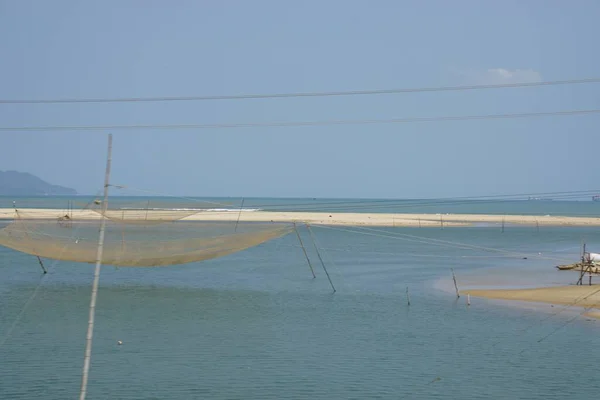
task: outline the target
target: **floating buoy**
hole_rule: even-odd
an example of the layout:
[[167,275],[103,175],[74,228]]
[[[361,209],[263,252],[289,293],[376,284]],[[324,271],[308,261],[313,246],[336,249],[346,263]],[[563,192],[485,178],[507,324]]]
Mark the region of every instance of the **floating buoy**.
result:
[[120,340],[118,341],[117,342],[118,345],[122,345],[124,343]]

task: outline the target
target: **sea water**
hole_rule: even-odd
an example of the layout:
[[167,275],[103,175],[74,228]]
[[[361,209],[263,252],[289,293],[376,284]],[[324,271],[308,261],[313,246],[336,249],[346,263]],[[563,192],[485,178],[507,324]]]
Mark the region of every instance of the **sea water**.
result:
[[[260,198],[149,196],[132,196],[114,195],[120,193],[114,189],[109,201],[110,208],[161,209],[213,210],[239,212],[240,210],[252,212],[260,210],[271,211],[337,212],[404,213],[461,214],[530,215],[540,215],[581,216],[594,217],[600,215],[600,202],[594,202],[589,199],[575,201],[569,200],[546,200],[509,200],[505,198],[473,200],[459,198],[443,200],[435,199],[414,199],[404,200],[382,199],[349,199],[305,198]],[[90,205],[96,199],[102,199],[102,194],[97,195],[20,197],[0,196],[0,208],[46,208],[64,210],[69,208],[80,209]]]
[[[600,385],[593,372],[597,368],[600,322],[586,318],[577,307],[530,305],[473,298],[469,307],[464,296],[457,298],[452,280],[452,268],[460,290],[472,287],[529,287],[574,283],[578,274],[553,268],[558,264],[577,261],[584,240],[590,249],[600,246],[600,231],[596,228],[532,227],[496,226],[469,228],[361,228],[313,226],[316,242],[336,292],[331,287],[306,228],[299,229],[316,276],[315,280],[294,233],[226,257],[199,263],[157,268],[126,268],[102,266],[88,392],[88,399],[432,399],[596,399]],[[93,265],[44,260],[50,273],[43,275],[35,257],[0,247],[0,399],[65,399],[78,397],[83,363]],[[530,206],[540,215],[561,211],[566,215],[593,215],[598,203],[570,202],[522,202],[525,214]],[[18,199],[22,203],[53,208],[58,200]],[[511,213],[512,204],[495,203],[482,212]],[[265,199],[294,210],[298,200]]]

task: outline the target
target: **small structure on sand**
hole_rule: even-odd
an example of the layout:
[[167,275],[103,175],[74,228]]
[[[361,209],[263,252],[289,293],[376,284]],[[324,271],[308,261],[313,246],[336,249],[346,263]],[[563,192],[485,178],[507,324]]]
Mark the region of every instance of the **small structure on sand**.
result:
[[600,253],[585,252],[585,245],[584,243],[581,261],[577,263],[557,266],[556,268],[560,270],[575,270],[581,273],[576,284],[579,285],[583,285],[583,278],[587,273],[589,277],[589,285],[591,285],[592,279],[592,275],[600,275]]

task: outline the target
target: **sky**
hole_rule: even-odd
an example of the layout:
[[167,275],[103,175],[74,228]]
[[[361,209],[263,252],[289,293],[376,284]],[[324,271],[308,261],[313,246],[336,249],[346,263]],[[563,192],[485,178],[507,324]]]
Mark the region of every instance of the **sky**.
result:
[[[0,100],[227,95],[410,88],[599,78],[600,2],[594,0],[412,1],[146,1],[0,1]],[[86,195],[102,189],[108,132],[113,134],[112,183],[129,186],[128,195],[159,193],[182,196],[396,198],[452,197],[599,189],[597,151],[600,146],[600,114],[535,118],[358,125],[208,129],[164,129],[53,131],[0,131],[0,170],[27,171],[53,184],[71,187]],[[600,108],[600,83],[573,85],[468,91],[390,94],[367,96],[142,103],[0,104],[0,128],[41,126],[267,123],[272,122],[379,119],[521,113]]]

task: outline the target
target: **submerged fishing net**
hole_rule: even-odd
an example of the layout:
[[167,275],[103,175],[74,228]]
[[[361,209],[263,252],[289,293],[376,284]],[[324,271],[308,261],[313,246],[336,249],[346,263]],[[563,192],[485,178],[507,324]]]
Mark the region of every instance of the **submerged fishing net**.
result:
[[[151,266],[163,266],[201,261],[223,256],[249,248],[289,233],[294,228],[288,224],[241,222],[231,221],[177,221],[164,219],[182,214],[148,213],[148,218],[144,215],[122,212],[118,218],[119,210],[108,210],[107,215],[102,263],[107,265],[138,267]],[[27,215],[22,212],[18,212],[14,221],[0,231],[0,245],[22,252],[46,258],[78,262],[92,263],[96,262],[101,216],[96,212],[90,212],[95,218],[85,214],[73,212],[73,216],[65,215],[58,218],[33,219],[36,215]],[[109,215],[116,216],[117,223],[111,219]]]
[[118,208],[103,210],[101,201],[97,200],[87,206],[87,209],[104,216],[111,221],[132,224],[144,225],[155,224],[180,220],[198,213],[203,212],[210,211],[210,209],[204,208],[198,208],[198,206],[180,205],[175,207],[171,204],[169,206],[154,203],[146,202],[129,203],[121,204]]

